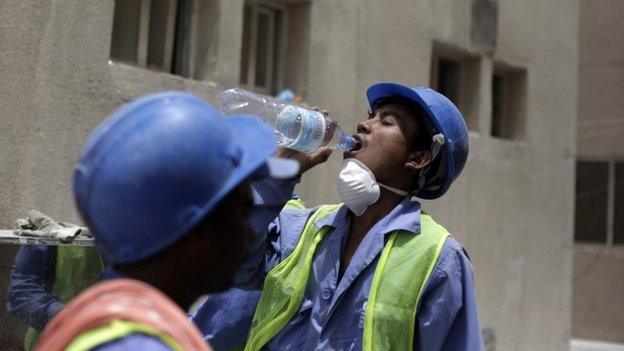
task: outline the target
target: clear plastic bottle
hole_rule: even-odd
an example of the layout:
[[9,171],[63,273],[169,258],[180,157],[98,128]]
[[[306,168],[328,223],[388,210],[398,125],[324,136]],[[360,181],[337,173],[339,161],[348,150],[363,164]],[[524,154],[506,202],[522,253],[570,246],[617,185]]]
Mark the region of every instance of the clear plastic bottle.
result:
[[327,146],[333,149],[349,150],[355,148],[356,142],[352,135],[346,134],[334,120],[326,117],[320,112],[293,105],[239,88],[234,88],[220,92],[217,96],[221,113],[225,115],[233,115],[246,114],[260,116],[274,127],[277,136],[278,146],[308,152],[323,146]]

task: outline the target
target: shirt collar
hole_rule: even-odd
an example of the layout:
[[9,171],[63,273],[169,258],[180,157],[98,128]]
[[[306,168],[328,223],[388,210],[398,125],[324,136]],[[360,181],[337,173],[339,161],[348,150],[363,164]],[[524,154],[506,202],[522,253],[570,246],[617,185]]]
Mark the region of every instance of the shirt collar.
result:
[[349,220],[351,215],[348,209],[344,204],[338,210],[331,213],[327,216],[320,219],[314,222],[314,224],[317,228],[321,228],[325,226],[329,226],[335,228],[343,224]]
[[[420,234],[420,217],[421,207],[419,202],[410,197],[406,197],[403,201],[396,206],[392,211],[378,222],[379,230],[386,234],[397,230],[406,231],[415,234]],[[351,215],[347,207],[343,205],[336,211],[325,217],[318,220],[314,223],[317,228],[321,228],[324,226],[328,226],[335,228],[348,222]]]

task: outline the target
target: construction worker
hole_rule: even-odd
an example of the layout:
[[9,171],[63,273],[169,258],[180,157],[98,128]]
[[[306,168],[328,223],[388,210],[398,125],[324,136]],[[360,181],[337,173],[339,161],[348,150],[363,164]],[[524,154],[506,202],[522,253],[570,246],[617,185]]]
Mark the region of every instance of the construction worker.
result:
[[[103,268],[103,264],[98,251],[93,247],[66,245],[57,246],[35,245],[25,245],[20,248],[14,262],[7,294],[6,303],[7,311],[29,325],[24,340],[24,349],[28,351],[32,349],[38,340],[40,333],[51,319],[74,297],[99,280]],[[72,237],[83,234],[86,228],[67,223],[58,223],[47,215],[35,210],[30,210],[27,218],[17,220],[25,224],[14,232],[19,235],[57,237],[65,235]]]
[[[469,134],[461,114],[450,100],[430,88],[413,88],[395,83],[378,83],[369,87],[367,93],[370,109],[368,117],[357,125],[357,148],[344,153],[344,162],[338,178],[338,191],[343,203],[306,209],[300,201],[289,201],[261,238],[266,244],[257,246],[237,276],[237,288],[209,297],[192,318],[216,350],[224,350],[242,346],[247,350],[482,350],[483,345],[473,285],[472,267],[464,248],[426,213],[412,195],[424,199],[436,199],[444,195],[462,171],[468,157]],[[280,198],[293,194],[291,188]],[[213,317],[227,315],[229,319]]]
[[[210,350],[200,333],[187,318],[185,312],[200,295],[229,288],[235,271],[243,259],[246,247],[254,236],[249,224],[253,201],[250,181],[270,176],[291,178],[298,172],[298,162],[270,157],[275,151],[274,133],[260,120],[250,116],[222,117],[205,101],[191,94],[179,92],[168,92],[147,96],[125,105],[101,123],[86,142],[75,168],[73,186],[76,203],[83,220],[92,231],[107,266],[104,273],[104,281],[89,288],[73,300],[46,327],[37,346],[37,350]],[[256,212],[262,217],[262,208],[258,207]]]

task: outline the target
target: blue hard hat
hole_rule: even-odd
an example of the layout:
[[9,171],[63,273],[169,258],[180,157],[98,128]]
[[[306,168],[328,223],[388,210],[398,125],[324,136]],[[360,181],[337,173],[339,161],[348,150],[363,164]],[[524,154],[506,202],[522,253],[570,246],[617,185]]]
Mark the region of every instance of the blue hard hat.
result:
[[426,113],[425,123],[434,140],[433,151],[440,159],[436,169],[430,168],[425,175],[424,181],[417,191],[416,196],[425,199],[435,199],[441,197],[449,188],[451,184],[460,174],[466,163],[469,150],[469,133],[465,121],[457,107],[446,97],[432,89],[425,87],[419,87],[413,88],[397,83],[382,82],[370,86],[367,91],[367,95],[371,109],[376,110],[384,99],[395,97],[405,98],[421,106]]
[[123,106],[100,124],[88,139],[80,155],[74,172],[73,187],[78,208],[84,220],[94,233],[98,244],[108,263],[127,263],[139,261],[161,251],[182,238],[215,209],[222,200],[242,181],[257,174],[290,177],[298,173],[298,165],[295,161],[272,158],[276,145],[275,136],[269,126],[257,117],[247,116],[222,117],[207,101],[188,93],[180,92],[166,92],[145,96]]

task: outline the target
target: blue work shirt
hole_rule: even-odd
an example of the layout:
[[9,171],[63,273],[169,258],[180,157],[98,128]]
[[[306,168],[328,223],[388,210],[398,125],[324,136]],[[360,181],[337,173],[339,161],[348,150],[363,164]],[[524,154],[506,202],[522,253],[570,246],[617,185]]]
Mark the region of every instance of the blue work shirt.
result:
[[64,306],[60,298],[52,293],[55,278],[56,246],[26,245],[20,248],[14,262],[6,298],[7,311],[29,325],[40,331],[44,329],[47,324]]
[[[287,325],[263,348],[267,350],[360,350],[362,346],[364,311],[377,261],[390,233],[396,230],[405,230],[417,235],[420,231],[420,203],[406,197],[394,210],[374,225],[364,237],[340,280],[339,273],[341,259],[347,240],[352,214],[345,206],[335,213],[316,222],[316,227],[327,225],[331,228],[316,249],[309,278],[300,308]],[[211,295],[192,317],[215,350],[226,350],[243,343],[247,336],[266,274],[293,251],[304,227],[315,208],[303,210],[284,209],[267,227],[265,231],[257,230],[259,235],[248,260],[239,272],[237,279],[237,287],[224,293]],[[416,320],[414,350],[482,350],[483,346],[472,275],[472,267],[465,251],[455,239],[449,238],[444,245],[439,259],[425,288]],[[292,194],[292,188],[282,187],[283,193],[276,194],[277,185],[267,182],[256,184],[254,193],[258,207],[265,208],[261,218],[257,216],[255,224],[259,225]]]

